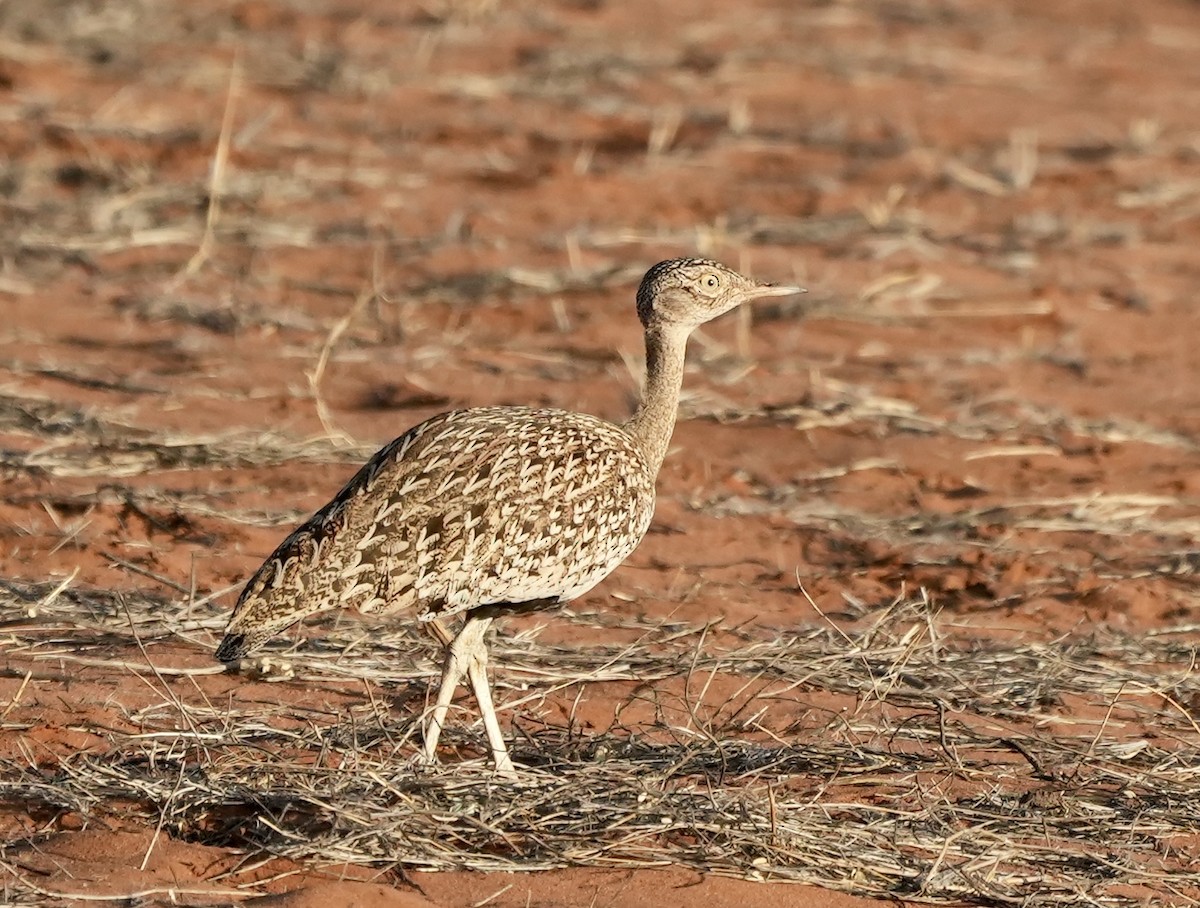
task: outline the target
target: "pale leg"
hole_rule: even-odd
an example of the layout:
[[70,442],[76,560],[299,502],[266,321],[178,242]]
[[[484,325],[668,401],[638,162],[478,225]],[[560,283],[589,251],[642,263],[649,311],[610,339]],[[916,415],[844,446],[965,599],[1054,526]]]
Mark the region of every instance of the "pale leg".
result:
[[467,672],[478,649],[483,646],[483,637],[492,620],[491,618],[469,618],[447,648],[441,682],[434,707],[424,737],[424,755],[426,762],[436,762],[436,748],[455,691],[459,683]]
[[422,623],[422,627],[445,648],[449,647],[453,641],[454,635],[444,626],[440,620],[435,618]]
[[497,774],[508,779],[514,779],[518,777],[508,752],[494,707],[487,675],[487,666],[488,656],[485,642],[480,635],[477,647],[471,655],[467,669],[477,702],[481,713]]

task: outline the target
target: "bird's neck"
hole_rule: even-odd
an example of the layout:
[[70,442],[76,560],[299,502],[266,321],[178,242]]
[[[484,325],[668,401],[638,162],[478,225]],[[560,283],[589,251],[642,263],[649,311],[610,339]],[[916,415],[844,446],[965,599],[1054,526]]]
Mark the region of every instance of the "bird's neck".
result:
[[646,351],[646,377],[640,402],[633,416],[625,425],[625,429],[634,441],[650,469],[652,475],[656,475],[666,453],[675,424],[684,369],[685,351],[689,332],[685,329],[670,326],[648,328],[645,335]]

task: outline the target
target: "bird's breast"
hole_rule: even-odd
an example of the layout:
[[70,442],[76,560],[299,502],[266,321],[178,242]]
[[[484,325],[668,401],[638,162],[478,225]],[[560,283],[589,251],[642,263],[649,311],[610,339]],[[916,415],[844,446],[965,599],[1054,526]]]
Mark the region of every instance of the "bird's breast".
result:
[[[521,411],[516,419],[504,413],[488,433],[479,426],[433,426],[424,441],[396,442],[379,453],[385,462],[367,465],[339,498],[338,526],[308,570],[328,592],[330,605],[388,612],[413,608],[427,614],[449,614],[483,605],[546,599],[570,600],[592,588],[632,552],[647,531],[654,507],[653,478],[621,429],[593,418],[547,411]],[[492,411],[471,411],[485,427],[492,422]],[[458,445],[459,436],[470,438],[470,445]]]

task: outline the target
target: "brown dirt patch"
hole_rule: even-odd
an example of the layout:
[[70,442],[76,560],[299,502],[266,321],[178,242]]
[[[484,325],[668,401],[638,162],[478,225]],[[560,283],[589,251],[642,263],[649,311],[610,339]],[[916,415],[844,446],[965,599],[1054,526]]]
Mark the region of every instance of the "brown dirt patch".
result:
[[[1194,3],[778,2],[435,2],[416,4],[10,0],[0,7],[0,869],[6,901],[139,899],[146,903],[489,905],[857,904],[873,899],[1027,905],[1189,903],[1200,896],[1196,575],[1200,526],[1200,263],[1199,7]],[[541,403],[623,418],[636,392],[640,344],[630,296],[654,260],[696,251],[811,292],[708,326],[692,345],[680,426],[661,476],[656,526],[627,566],[565,613],[505,621],[494,654],[497,687],[528,782],[508,788],[487,777],[470,711],[448,731],[445,768],[420,773],[409,762],[436,655],[410,626],[327,614],[290,633],[249,676],[223,673],[210,654],[238,586],[292,524],[323,503],[377,445],[447,406]]]

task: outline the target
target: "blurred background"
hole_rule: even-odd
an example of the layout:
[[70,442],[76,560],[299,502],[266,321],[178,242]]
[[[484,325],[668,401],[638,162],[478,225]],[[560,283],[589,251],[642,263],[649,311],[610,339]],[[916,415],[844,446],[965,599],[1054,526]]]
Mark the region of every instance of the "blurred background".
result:
[[[859,634],[900,610],[939,646],[1052,645],[1094,632],[1162,637],[1195,625],[1200,503],[1200,4],[1183,0],[827,0],[638,0],[441,0],[359,3],[342,0],[3,0],[0,4],[0,573],[37,602],[59,587],[146,594],[188,604],[189,630],[163,633],[163,657],[201,671],[239,585],[295,522],[325,502],[372,450],[444,408],[501,403],[551,405],[623,420],[638,394],[643,352],[632,300],[640,275],[660,258],[704,254],[762,279],[805,284],[807,296],[767,303],[706,326],[692,342],[679,427],[661,477],[657,524],[629,564],[559,620],[535,615],[507,627],[545,645],[604,645],[623,638],[619,621],[713,623],[704,645],[721,646],[796,632]],[[1042,729],[1066,716],[1104,718],[1079,730],[1087,758],[1155,727],[1193,742],[1196,689],[1180,661],[1181,687],[1118,724],[1122,650],[1107,681],[1029,700]],[[0,700],[51,755],[83,747],[72,729],[118,719],[45,714],[60,690],[19,687],[42,631],[29,630],[0,685]],[[804,687],[772,735],[825,728],[825,741],[895,740],[896,726],[849,732],[835,694]],[[522,721],[566,722],[575,688],[510,713]],[[89,697],[113,704],[140,687],[126,676],[88,670]],[[303,663],[306,641],[355,626],[334,615],[293,633],[291,657]],[[591,686],[595,727],[630,688]],[[311,688],[293,681],[256,687],[263,697],[305,703]],[[204,676],[209,696],[231,695],[238,679]],[[116,651],[140,659],[129,637]]]
[[[660,258],[702,253],[767,279],[804,283],[810,294],[712,324],[694,341],[677,452],[663,474],[667,518],[751,510],[783,523],[763,526],[771,571],[802,574],[835,599],[864,544],[908,544],[914,516],[1042,501],[1041,510],[1001,520],[1001,567],[952,582],[951,599],[976,586],[984,603],[1006,595],[1005,570],[1024,583],[1045,542],[1012,548],[1025,520],[1067,531],[1090,508],[1092,536],[1055,538],[1049,549],[1084,549],[1070,565],[1086,572],[1114,535],[1146,529],[1154,557],[1173,558],[1194,526],[1200,425],[1196,243],[1200,240],[1200,11],[1194,3],[788,2],[721,3],[527,2],[55,2],[9,0],[0,7],[0,278],[10,480],[37,466],[86,498],[97,481],[166,466],[255,466],[249,485],[297,496],[287,519],[321,504],[346,470],[291,472],[293,458],[351,463],[418,420],[447,407],[501,402],[556,405],[623,419],[636,396],[642,365],[632,294],[642,271]],[[76,549],[124,544],[94,531],[119,519],[110,503],[88,514],[93,524],[60,546],[60,526],[23,498],[8,570],[38,574],[30,553],[54,549],[56,567],[79,567]],[[231,542],[215,560],[204,545],[114,556],[159,559],[165,570],[234,583],[271,545],[215,525],[204,538]],[[272,454],[155,450],[229,434],[279,436]],[[120,432],[62,414],[29,415],[33,400],[63,404],[126,427]],[[221,470],[193,475],[188,489],[247,487]],[[846,559],[822,551],[832,530],[849,536]],[[914,563],[917,583],[942,584],[942,557],[928,577]],[[1043,572],[1071,585],[1056,554]],[[1173,599],[1144,606],[1158,615],[1180,606]],[[903,579],[893,568],[871,596]],[[1104,509],[1085,500],[1124,495]],[[888,526],[854,523],[888,514]]]

